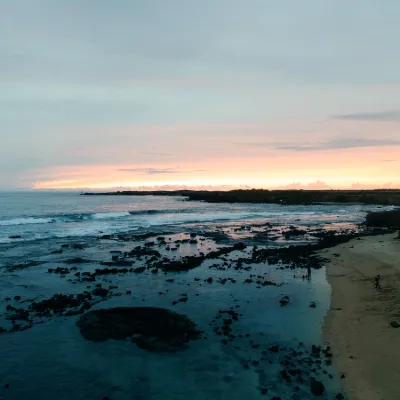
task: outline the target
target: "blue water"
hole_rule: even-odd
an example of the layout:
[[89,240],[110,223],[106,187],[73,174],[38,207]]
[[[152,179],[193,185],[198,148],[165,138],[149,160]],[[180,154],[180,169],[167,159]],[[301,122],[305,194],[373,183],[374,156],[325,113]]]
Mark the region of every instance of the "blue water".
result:
[[[115,285],[119,294],[94,306],[95,308],[121,306],[158,306],[170,308],[189,316],[207,335],[208,339],[193,342],[187,350],[174,354],[154,354],[139,349],[129,342],[90,343],[81,337],[75,324],[78,317],[52,317],[22,332],[0,334],[0,399],[98,400],[107,396],[112,400],[216,399],[255,400],[280,396],[282,400],[293,400],[294,387],[280,380],[280,356],[271,354],[264,360],[260,359],[260,350],[250,347],[249,338],[265,349],[274,344],[297,350],[301,341],[308,350],[314,344],[321,344],[321,329],[330,301],[330,288],[326,280],[324,268],[313,272],[311,281],[302,279],[303,270],[284,269],[282,265],[253,264],[250,271],[219,270],[214,266],[223,265],[224,260],[206,260],[200,267],[180,274],[125,274],[108,276],[101,281],[103,286]],[[81,272],[95,270],[102,260],[109,260],[111,250],[126,251],[143,242],[124,242],[96,239],[104,234],[129,232],[140,233],[171,231],[171,242],[177,238],[189,237],[187,231],[197,231],[201,235],[206,229],[229,232],[235,237],[246,239],[250,234],[246,226],[269,222],[275,226],[277,236],[288,225],[314,229],[332,229],[353,227],[363,221],[366,212],[377,207],[356,205],[293,206],[234,204],[210,204],[171,197],[88,197],[66,192],[0,193],[0,326],[7,327],[5,308],[8,303],[21,308],[27,299],[38,300],[50,297],[56,293],[79,293],[87,289],[87,283],[75,282],[46,271],[61,265],[64,259],[82,257],[92,262],[78,266]],[[251,335],[224,346],[209,324],[220,310],[236,305],[242,316],[234,326],[235,332]],[[210,238],[196,245],[182,244],[177,253],[165,253],[171,260],[215,248],[216,244]],[[340,381],[334,367],[326,367],[333,379],[321,374],[316,376],[326,384],[327,392],[323,399],[332,399],[340,389]],[[245,280],[259,274],[280,285],[257,288],[255,284],[244,284]],[[62,254],[51,254],[62,245],[72,242],[87,243],[86,249],[64,249]],[[4,267],[33,260],[44,264],[10,271]],[[300,386],[295,398],[304,400],[311,398],[307,383]],[[229,258],[231,262],[251,253],[251,246],[243,252],[233,252]],[[290,306],[282,308],[278,302],[284,294],[291,298]],[[187,303],[172,304],[183,292],[190,297]],[[259,360],[259,365],[244,369],[243,360]],[[235,278],[236,284],[218,284],[219,278]],[[22,302],[4,301],[5,297],[13,298],[17,295],[22,296]],[[268,396],[260,394],[259,386],[269,389]],[[213,285],[203,282],[209,277],[214,279]],[[309,302],[316,302],[318,308],[310,309]],[[280,245],[288,245],[287,240],[281,238]],[[265,245],[276,245],[276,241],[267,241]],[[165,281],[172,276],[175,283]]]
[[[190,202],[180,197],[162,197],[146,196],[142,197],[122,196],[80,196],[75,192],[47,192],[5,193],[0,192],[0,243],[9,243],[17,240],[21,241],[59,237],[76,237],[137,231],[144,232],[149,228],[192,223],[208,223],[228,221],[239,221],[261,219],[267,221],[301,225],[332,223],[355,223],[362,222],[366,212],[377,207],[357,205],[292,206],[245,204],[213,204],[201,202]],[[10,236],[22,236],[17,239],[11,239]]]

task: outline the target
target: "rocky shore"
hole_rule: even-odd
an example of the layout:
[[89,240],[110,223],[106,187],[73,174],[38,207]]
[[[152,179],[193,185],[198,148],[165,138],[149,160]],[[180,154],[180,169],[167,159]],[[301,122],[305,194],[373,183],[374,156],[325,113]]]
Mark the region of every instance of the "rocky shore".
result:
[[[358,227],[354,229],[328,230],[295,226],[285,226],[266,223],[238,227],[234,229],[203,230],[156,234],[149,232],[145,235],[125,234],[103,235],[84,242],[51,242],[44,253],[23,262],[9,263],[4,270],[4,276],[14,277],[20,284],[6,291],[0,302],[0,342],[10,335],[22,335],[58,321],[73,321],[76,326],[75,341],[93,342],[100,346],[113,340],[121,341],[130,345],[126,350],[145,358],[144,353],[193,354],[190,348],[219,349],[220,354],[229,354],[231,368],[254,374],[254,386],[247,387],[249,398],[290,399],[308,399],[315,396],[325,399],[344,399],[345,395],[335,382],[338,378],[332,365],[333,350],[316,339],[312,342],[294,337],[285,339],[272,335],[276,320],[287,314],[287,323],[294,323],[299,316],[304,320],[316,318],[323,309],[319,297],[313,295],[311,276],[318,276],[326,261],[320,252],[351,241],[387,232],[387,228]],[[3,377],[3,392],[12,399],[13,381]],[[40,282],[49,289],[31,292],[32,282]],[[275,238],[283,244],[272,247],[263,245]],[[121,395],[104,393],[105,398],[122,399]],[[271,318],[268,328],[256,329]],[[233,377],[223,376],[230,385],[234,384]],[[267,314],[259,313],[269,303]],[[306,290],[307,296],[300,296],[301,290]],[[54,288],[65,289],[54,294]],[[304,338],[313,337],[308,332]]]

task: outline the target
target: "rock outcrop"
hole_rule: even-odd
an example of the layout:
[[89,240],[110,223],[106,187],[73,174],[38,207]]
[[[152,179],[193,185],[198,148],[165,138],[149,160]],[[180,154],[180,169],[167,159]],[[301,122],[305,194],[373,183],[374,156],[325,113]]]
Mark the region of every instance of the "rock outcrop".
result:
[[165,352],[178,351],[186,348],[189,341],[199,338],[200,334],[195,325],[189,318],[166,309],[150,307],[120,307],[117,308],[93,310],[81,316],[77,323],[83,337],[89,340],[98,342],[110,339],[119,340],[125,340],[129,337],[140,348],[156,352]]
[[387,211],[371,212],[367,214],[366,219],[366,225],[370,227],[381,227],[396,228],[400,228],[400,209],[394,209],[396,210]]

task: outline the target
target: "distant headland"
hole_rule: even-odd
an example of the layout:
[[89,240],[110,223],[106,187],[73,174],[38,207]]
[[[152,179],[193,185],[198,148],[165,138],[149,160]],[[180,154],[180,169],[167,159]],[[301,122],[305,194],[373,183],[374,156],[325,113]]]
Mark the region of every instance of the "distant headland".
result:
[[400,205],[400,190],[390,189],[360,190],[280,190],[252,189],[248,190],[238,189],[239,190],[221,191],[205,191],[187,190],[165,191],[120,191],[96,193],[97,192],[85,192],[80,195],[94,196],[181,196],[190,201],[203,201],[213,203],[271,203],[289,205],[308,205],[322,203],[366,204],[385,205]]

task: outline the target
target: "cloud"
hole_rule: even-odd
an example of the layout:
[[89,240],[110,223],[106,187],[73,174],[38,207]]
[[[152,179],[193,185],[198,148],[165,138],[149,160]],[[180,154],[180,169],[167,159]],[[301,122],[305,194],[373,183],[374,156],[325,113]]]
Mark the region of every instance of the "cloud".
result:
[[167,156],[171,156],[176,154],[173,153],[169,153],[153,152],[141,152],[138,154],[145,155],[150,155]]
[[345,114],[332,117],[336,119],[351,120],[382,121],[400,121],[400,111],[396,111],[373,112],[369,113],[365,113]]
[[207,170],[201,169],[188,170],[184,170],[177,168],[120,168],[122,169],[118,169],[118,171],[123,172],[129,172],[136,173],[144,175],[149,175],[170,174],[179,174],[189,172],[204,172]]
[[386,182],[388,183],[378,184],[370,184],[354,183],[351,185],[351,189],[354,190],[365,190],[384,189],[399,189],[400,187],[400,186],[391,182]]
[[[276,150],[305,151],[332,150],[346,149],[359,148],[374,147],[391,146],[396,146],[400,145],[400,139],[371,139],[351,138],[349,139],[344,138],[340,139],[336,139],[330,140],[323,142],[314,142],[286,144],[265,144],[266,146],[270,146]],[[258,146],[261,144],[259,143],[253,144]]]
[[[116,2],[64,0],[0,0],[0,134],[6,137],[0,145],[0,186],[13,187],[24,184],[19,177],[31,174],[37,169],[54,170],[58,167],[108,165],[113,174],[118,166],[171,167],[178,165],[205,165],[211,172],[218,161],[231,174],[226,159],[236,159],[234,166],[241,174],[265,147],[251,149],[230,145],[230,140],[281,141],[280,146],[305,142],[317,137],[298,126],[297,121],[313,121],[321,116],[341,116],[349,121],[326,119],[332,126],[323,131],[324,135],[334,135],[335,123],[352,125],[350,113],[360,110],[391,110],[398,105],[400,52],[395,51],[400,30],[396,17],[400,11],[400,1],[391,0],[383,7],[377,2],[351,2],[344,0],[330,1],[329,12],[322,1],[290,2],[290,13],[285,2],[267,2],[259,0],[204,0],[200,2],[176,0],[120,0]],[[129,172],[160,178],[184,177],[169,167],[120,172],[125,178]],[[395,124],[385,124],[386,132],[379,130],[380,137],[396,139],[397,132],[391,130]],[[379,46],[370,46],[371,20],[379,35]],[[398,119],[399,111],[392,112],[383,117]],[[103,174],[94,172],[93,179],[106,178]],[[379,158],[394,158],[389,153]],[[255,129],[238,125],[252,124]],[[282,169],[292,168],[289,161]],[[253,171],[245,178],[252,181]]]
[[275,188],[275,189],[286,190],[298,190],[302,189],[313,190],[329,190],[333,188],[326,183],[322,181],[315,181],[317,182],[312,182],[305,184],[299,183],[301,182],[296,182],[286,185]]

